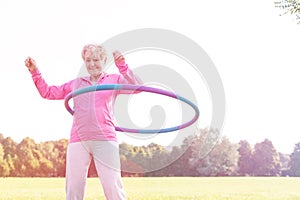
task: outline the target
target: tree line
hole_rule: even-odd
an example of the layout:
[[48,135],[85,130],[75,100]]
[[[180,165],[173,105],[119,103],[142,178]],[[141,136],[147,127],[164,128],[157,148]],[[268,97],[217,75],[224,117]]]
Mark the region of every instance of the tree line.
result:
[[[207,128],[198,130],[196,134],[189,136],[178,146],[166,147],[153,143],[146,146],[136,146],[125,143],[120,143],[120,156],[122,171],[122,176],[300,176],[300,143],[295,143],[294,150],[290,155],[277,152],[270,140],[266,139],[264,141],[257,143],[252,147],[245,139],[237,143],[233,143],[226,137],[220,137],[219,131]],[[0,177],[65,177],[66,154],[68,142],[67,139],[37,143],[32,139],[28,137],[24,138],[20,143],[16,143],[12,138],[4,136],[0,133]],[[92,163],[89,170],[89,176],[97,176],[94,164]]]

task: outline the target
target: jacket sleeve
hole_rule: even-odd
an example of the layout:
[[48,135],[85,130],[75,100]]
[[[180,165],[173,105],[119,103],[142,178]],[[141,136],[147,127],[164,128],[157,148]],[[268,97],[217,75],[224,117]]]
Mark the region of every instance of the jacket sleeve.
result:
[[119,71],[121,75],[118,81],[119,84],[130,84],[141,85],[143,84],[140,78],[135,75],[131,69],[130,70],[127,64],[126,64],[122,67],[119,66]]
[[[142,85],[143,83],[139,77],[134,74],[132,70],[128,68],[127,63],[126,65],[127,67],[125,69],[121,70],[120,71],[121,74],[119,79],[118,82],[120,84],[127,84]],[[136,93],[140,93],[136,91],[135,92],[123,90],[121,90],[120,93],[121,94]]]
[[41,96],[46,99],[56,100],[60,100],[66,98],[64,97],[72,91],[74,81],[71,81],[59,86],[49,86],[44,79],[38,69],[37,69],[32,72],[31,71],[32,78],[37,89]]

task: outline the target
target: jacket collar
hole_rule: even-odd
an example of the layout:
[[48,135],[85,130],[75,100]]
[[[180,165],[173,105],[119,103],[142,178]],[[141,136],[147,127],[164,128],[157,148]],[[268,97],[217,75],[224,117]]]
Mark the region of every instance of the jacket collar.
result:
[[[82,77],[81,78],[81,79],[91,83],[90,76],[84,76]],[[103,72],[102,72],[97,82],[97,83],[107,75],[107,73]]]

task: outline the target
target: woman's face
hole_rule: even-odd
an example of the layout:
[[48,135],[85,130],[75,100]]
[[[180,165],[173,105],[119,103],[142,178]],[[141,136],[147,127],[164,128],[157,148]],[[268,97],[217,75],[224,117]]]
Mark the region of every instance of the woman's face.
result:
[[102,72],[104,62],[103,64],[103,62],[100,57],[100,55],[94,53],[89,51],[88,50],[85,54],[85,55],[84,59],[87,70],[90,75],[96,77],[96,76],[100,76]]

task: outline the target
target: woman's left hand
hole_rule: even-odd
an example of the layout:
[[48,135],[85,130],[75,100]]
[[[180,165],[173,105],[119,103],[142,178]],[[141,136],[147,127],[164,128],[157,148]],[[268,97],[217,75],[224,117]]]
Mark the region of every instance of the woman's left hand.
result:
[[119,66],[123,66],[127,63],[125,63],[125,59],[122,54],[118,51],[114,51],[113,54],[114,60],[117,67]]
[[122,74],[126,73],[128,67],[125,61],[125,59],[123,55],[118,51],[114,51],[113,54],[114,59],[115,63],[118,68],[120,73]]

